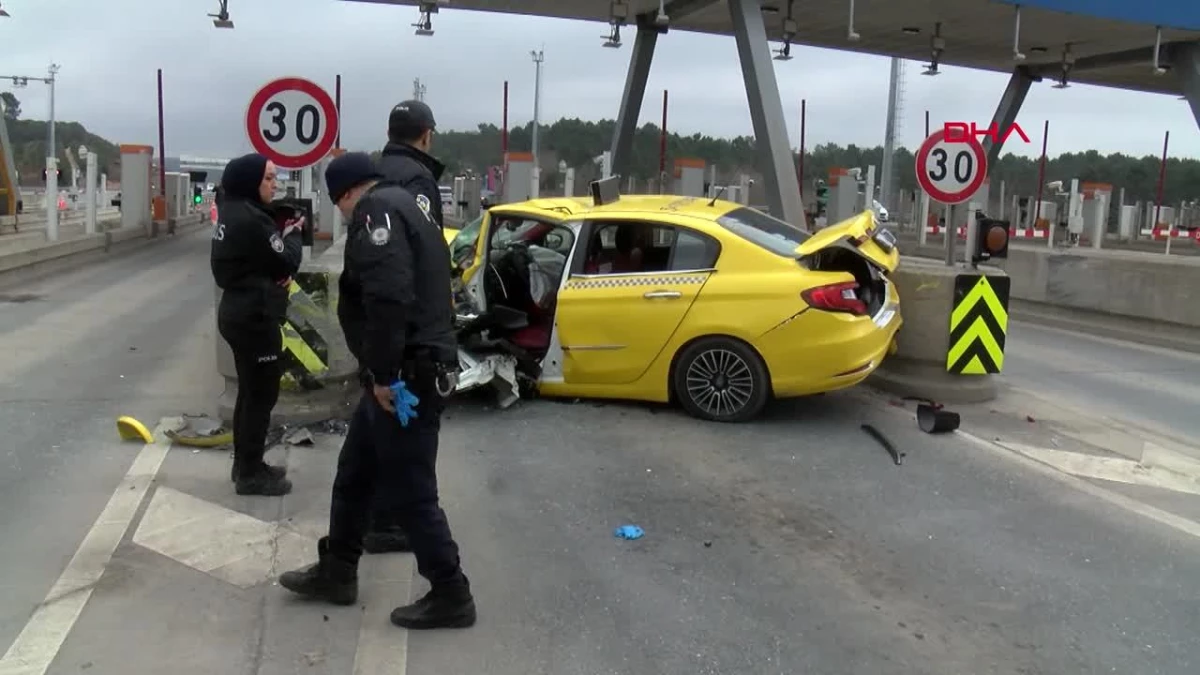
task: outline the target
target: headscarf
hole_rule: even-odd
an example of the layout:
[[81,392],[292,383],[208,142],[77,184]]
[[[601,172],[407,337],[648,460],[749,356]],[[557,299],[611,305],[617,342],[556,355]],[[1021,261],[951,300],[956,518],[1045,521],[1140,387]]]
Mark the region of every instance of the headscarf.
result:
[[259,188],[264,177],[268,160],[265,156],[257,153],[251,153],[232,160],[226,165],[221,178],[221,186],[224,193],[223,198],[229,200],[235,200],[239,199],[262,203]]

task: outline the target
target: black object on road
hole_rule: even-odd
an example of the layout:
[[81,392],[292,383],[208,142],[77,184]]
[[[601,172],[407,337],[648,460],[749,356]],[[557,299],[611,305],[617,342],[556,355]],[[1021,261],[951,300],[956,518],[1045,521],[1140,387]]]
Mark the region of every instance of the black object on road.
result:
[[919,428],[924,432],[932,434],[952,432],[960,426],[960,417],[958,413],[945,410],[938,406],[919,404],[917,408],[917,420]]
[[861,429],[880,443],[892,458],[896,465],[902,465],[903,459],[906,455],[898,450],[890,441],[890,440],[871,424],[862,424]]

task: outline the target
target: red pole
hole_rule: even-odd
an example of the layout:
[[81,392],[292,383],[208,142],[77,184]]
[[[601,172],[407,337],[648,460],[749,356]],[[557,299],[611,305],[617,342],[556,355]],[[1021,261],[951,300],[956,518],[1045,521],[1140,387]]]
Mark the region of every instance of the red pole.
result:
[[335,143],[335,147],[341,148],[340,140],[341,112],[341,90],[342,88],[341,75],[337,74],[335,81],[335,106],[339,122],[339,126]]
[[665,193],[665,186],[666,160],[668,133],[667,131],[668,113],[668,90],[664,89],[663,93],[662,116],[662,123],[660,139],[659,174],[660,186],[659,184],[660,194]]
[[509,85],[508,81],[504,81],[503,88],[503,109],[502,118],[501,141],[502,156],[508,154],[508,111]]
[[927,109],[924,113],[924,129],[926,139],[930,134],[930,125],[929,112]]
[[806,99],[802,99],[801,105],[800,128],[800,142],[798,164],[798,181],[800,185],[801,196],[803,201],[804,169],[804,162],[806,139]]
[[[1044,124],[1042,149],[1039,167],[1037,191],[1035,200],[1035,211],[1032,226],[1036,229],[1040,214],[1040,209],[1044,184],[1047,147],[1049,123],[1047,119]],[[1052,239],[1053,233],[1053,228],[1048,228],[1047,237]]]
[[163,91],[163,72],[161,68],[157,70],[157,93],[158,115],[159,159],[159,195],[165,199],[166,194],[165,175],[165,137]]
[[[1169,140],[1169,131],[1166,131],[1164,139],[1163,151],[1157,188],[1155,216],[1151,229],[1158,227],[1164,188],[1167,162],[1167,156]],[[1170,237],[1170,232],[1168,227],[1168,242]]]

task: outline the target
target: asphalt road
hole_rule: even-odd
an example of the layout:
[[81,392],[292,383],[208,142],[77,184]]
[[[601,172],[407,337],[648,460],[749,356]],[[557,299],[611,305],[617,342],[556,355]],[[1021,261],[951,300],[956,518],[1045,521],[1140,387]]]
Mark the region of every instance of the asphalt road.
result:
[[[273,451],[288,464],[297,491],[283,500],[232,496],[225,452],[170,449],[145,500],[103,571],[48,668],[19,670],[0,658],[0,674],[368,673],[538,675],[679,673],[1050,674],[1101,672],[1191,675],[1200,665],[1200,618],[1195,611],[1200,541],[957,437],[927,437],[898,409],[849,394],[774,405],[765,419],[749,425],[703,425],[668,409],[631,405],[529,401],[502,412],[475,398],[456,402],[444,423],[440,471],[445,504],[477,596],[481,622],[471,630],[408,634],[386,625],[386,609],[424,591],[408,556],[373,556],[364,563],[360,607],[334,608],[293,601],[269,579],[304,558],[295,536],[308,543],[323,530],[338,437],[319,437],[316,446]],[[113,416],[127,412],[145,420],[212,407],[215,390],[207,244],[201,233],[73,274],[36,290],[42,299],[0,306],[0,351],[17,356],[0,360],[0,538],[0,654],[19,637],[113,492],[144,447],[114,442]],[[868,421],[908,455],[900,467],[858,427]],[[261,522],[275,534],[262,559],[243,542]],[[635,542],[616,539],[613,527],[638,524],[646,535]],[[65,620],[60,614],[24,634],[40,637]]]
[[1045,393],[1070,406],[1129,420],[1181,439],[1200,439],[1200,417],[1196,413],[1200,406],[1200,355],[1038,326],[1022,322],[1013,322],[1007,335],[1004,379],[1013,385]]

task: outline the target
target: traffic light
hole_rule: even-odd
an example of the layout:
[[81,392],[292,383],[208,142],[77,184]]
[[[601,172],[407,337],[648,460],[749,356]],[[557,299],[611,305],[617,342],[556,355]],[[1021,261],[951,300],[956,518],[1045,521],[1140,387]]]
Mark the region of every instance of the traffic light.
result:
[[196,206],[202,204],[203,199],[202,188],[200,185],[194,185],[193,188],[193,201]]
[[975,249],[972,253],[972,259],[975,263],[986,261],[993,258],[1007,258],[1009,239],[1009,221],[986,218],[979,218],[976,222]]

